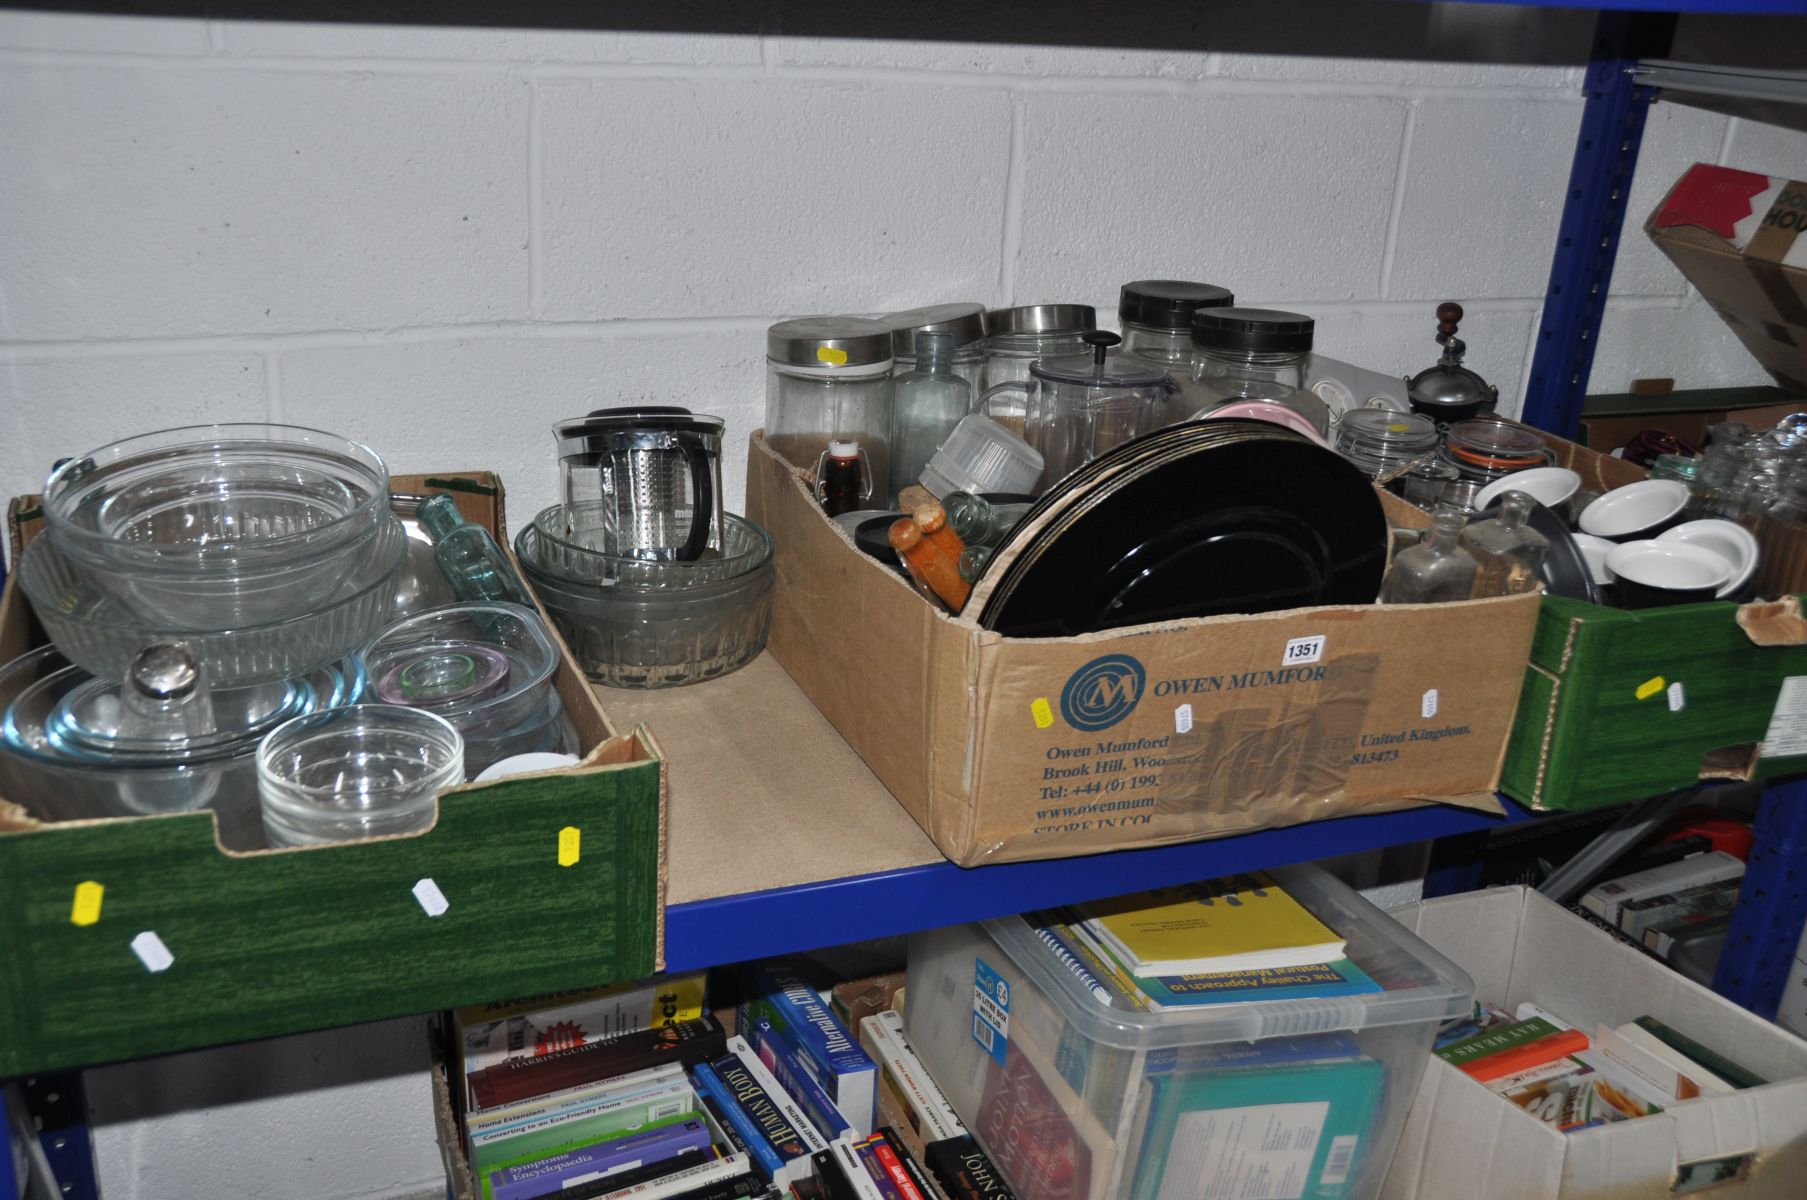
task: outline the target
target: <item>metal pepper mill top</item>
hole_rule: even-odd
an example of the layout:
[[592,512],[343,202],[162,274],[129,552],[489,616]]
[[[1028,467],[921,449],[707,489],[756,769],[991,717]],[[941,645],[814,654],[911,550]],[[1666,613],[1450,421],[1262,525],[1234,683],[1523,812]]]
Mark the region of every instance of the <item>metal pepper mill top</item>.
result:
[[1409,396],[1412,409],[1444,426],[1473,417],[1497,404],[1498,389],[1462,363],[1467,345],[1456,336],[1464,311],[1458,303],[1445,301],[1437,307],[1438,329],[1436,340],[1445,349],[1438,363],[1420,372],[1409,380]]

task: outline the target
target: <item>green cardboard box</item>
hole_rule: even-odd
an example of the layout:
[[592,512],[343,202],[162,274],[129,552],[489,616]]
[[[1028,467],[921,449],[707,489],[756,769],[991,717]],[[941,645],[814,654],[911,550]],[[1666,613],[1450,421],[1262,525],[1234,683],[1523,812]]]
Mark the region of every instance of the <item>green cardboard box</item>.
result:
[[[1807,628],[1795,598],[1769,605],[1720,601],[1632,612],[1545,595],[1501,775],[1501,791],[1536,809],[1578,810],[1631,802],[1686,787],[1704,778],[1751,779],[1807,771]],[[1584,488],[1602,492],[1646,476],[1644,469],[1545,433],[1559,464],[1581,473]],[[1781,537],[1765,537],[1757,584],[1772,594],[1807,589],[1807,571],[1795,579]],[[1775,720],[1778,753],[1759,754]]]
[[[0,803],[0,1078],[478,1003],[509,995],[559,991],[650,975],[662,965],[664,801],[662,753],[644,729],[618,736],[563,645],[556,685],[587,752],[579,766],[443,792],[436,824],[425,833],[331,846],[233,852],[219,846],[212,811],[48,823],[33,818],[17,795]],[[481,473],[395,478],[396,491],[450,490],[466,517],[504,534],[502,487],[493,474]],[[42,636],[11,579],[0,602],[0,661],[24,652]],[[14,554],[41,526],[33,498],[23,498],[10,510]]]

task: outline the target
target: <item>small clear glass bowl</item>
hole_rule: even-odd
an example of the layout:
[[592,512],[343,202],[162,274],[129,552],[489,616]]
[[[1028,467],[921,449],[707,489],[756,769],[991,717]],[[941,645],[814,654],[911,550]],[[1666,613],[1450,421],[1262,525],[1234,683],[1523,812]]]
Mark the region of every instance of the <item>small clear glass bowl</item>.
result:
[[772,549],[770,537],[759,526],[739,515],[724,513],[721,552],[711,551],[703,558],[684,561],[653,561],[607,553],[587,547],[579,531],[595,527],[580,510],[574,517],[563,504],[544,508],[516,538],[517,556],[547,576],[572,583],[606,587],[620,584],[649,589],[684,589],[702,584],[732,579],[755,570],[769,560]]
[[122,680],[135,653],[153,642],[183,641],[204,662],[216,689],[302,675],[348,654],[367,641],[389,617],[394,577],[405,559],[407,537],[399,521],[391,517],[384,522],[376,549],[362,559],[359,571],[340,577],[334,591],[318,605],[301,608],[288,618],[259,623],[187,626],[176,622],[148,620],[72,568],[52,537],[39,536],[26,548],[17,565],[18,582],[49,637],[70,660],[107,679]]
[[559,661],[556,643],[537,611],[505,602],[471,602],[447,605],[410,616],[383,629],[363,651],[374,699],[382,703],[413,707],[440,715],[457,727],[466,740],[467,769],[474,774],[490,764],[476,749],[493,738],[547,723],[548,698],[558,705],[553,679]]
[[293,846],[348,841],[418,832],[430,828],[436,818],[438,792],[464,782],[464,742],[458,730],[442,717],[417,709],[394,705],[361,704],[299,716],[269,733],[256,754],[258,789],[269,845]]

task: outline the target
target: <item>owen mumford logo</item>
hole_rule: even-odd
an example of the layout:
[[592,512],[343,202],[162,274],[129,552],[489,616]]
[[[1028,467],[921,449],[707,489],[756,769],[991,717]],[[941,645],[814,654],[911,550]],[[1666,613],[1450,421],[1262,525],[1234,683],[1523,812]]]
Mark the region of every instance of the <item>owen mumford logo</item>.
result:
[[1061,712],[1067,723],[1076,729],[1089,732],[1100,731],[1118,723],[1133,712],[1144,690],[1146,673],[1139,661],[1127,655],[1115,654],[1098,658],[1077,670],[1068,680],[1061,694]]

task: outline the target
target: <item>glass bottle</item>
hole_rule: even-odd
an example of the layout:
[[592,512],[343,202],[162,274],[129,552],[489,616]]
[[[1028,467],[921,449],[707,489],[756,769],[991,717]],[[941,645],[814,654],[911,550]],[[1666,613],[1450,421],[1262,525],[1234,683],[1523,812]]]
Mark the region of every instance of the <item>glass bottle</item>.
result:
[[863,463],[858,442],[836,441],[829,444],[819,483],[822,504],[827,515],[833,517],[864,508],[870,492],[864,477]]
[[1151,362],[1168,370],[1177,387],[1157,421],[1163,425],[1186,420],[1209,406],[1209,397],[1202,394],[1192,380],[1193,347],[1191,329],[1196,311],[1231,306],[1235,301],[1231,290],[1208,283],[1177,280],[1139,280],[1121,286],[1118,312],[1122,333],[1121,353]]
[[1027,502],[994,504],[970,492],[959,491],[950,493],[942,499],[949,525],[967,546],[996,546],[1032,506]]
[[1195,311],[1191,333],[1193,344],[1192,377],[1198,391],[1206,396],[1208,409],[1230,403],[1251,401],[1282,404],[1308,418],[1321,435],[1329,431],[1329,410],[1324,401],[1306,386],[1305,374],[1315,329],[1314,319],[1299,314],[1267,309],[1224,307]]
[[1540,584],[1540,571],[1549,547],[1546,539],[1526,523],[1534,498],[1520,491],[1506,491],[1501,498],[1498,516],[1472,523],[1461,534],[1461,544],[1474,558],[1478,566],[1472,595],[1478,598],[1516,594],[1537,590]]
[[958,564],[961,578],[969,583],[977,583],[994,552],[994,547],[982,545],[969,546],[963,553]]
[[1468,599],[1472,594],[1478,570],[1477,560],[1460,544],[1467,522],[1463,514],[1451,508],[1440,507],[1433,513],[1431,525],[1417,544],[1400,552],[1395,558],[1383,585],[1380,601],[1387,604],[1438,603]]
[[957,557],[950,558],[934,540],[927,536],[921,526],[913,518],[901,518],[892,525],[888,533],[890,543],[918,587],[935,596],[953,612],[960,612],[970,594],[971,585],[960,576]]
[[978,396],[977,384],[983,368],[988,330],[985,307],[975,301],[932,305],[889,313],[879,320],[891,329],[894,379],[919,368],[916,335],[923,332],[946,333],[953,338],[952,372],[969,384],[968,412]]
[[1693,486],[1694,496],[1689,506],[1689,515],[1735,519],[1744,513],[1749,480],[1749,447],[1754,435],[1746,424],[1734,422],[1721,422],[1708,426],[1709,441],[1702,455]]
[[434,556],[455,594],[463,601],[505,601],[532,607],[533,602],[516,572],[489,532],[465,520],[449,494],[441,493],[423,500],[418,509],[418,521],[434,542]]
[[953,373],[954,337],[948,332],[920,331],[915,334],[915,369],[895,379],[890,436],[890,472],[887,496],[893,499],[907,486],[917,482],[932,456],[971,409],[974,389],[967,378]]

